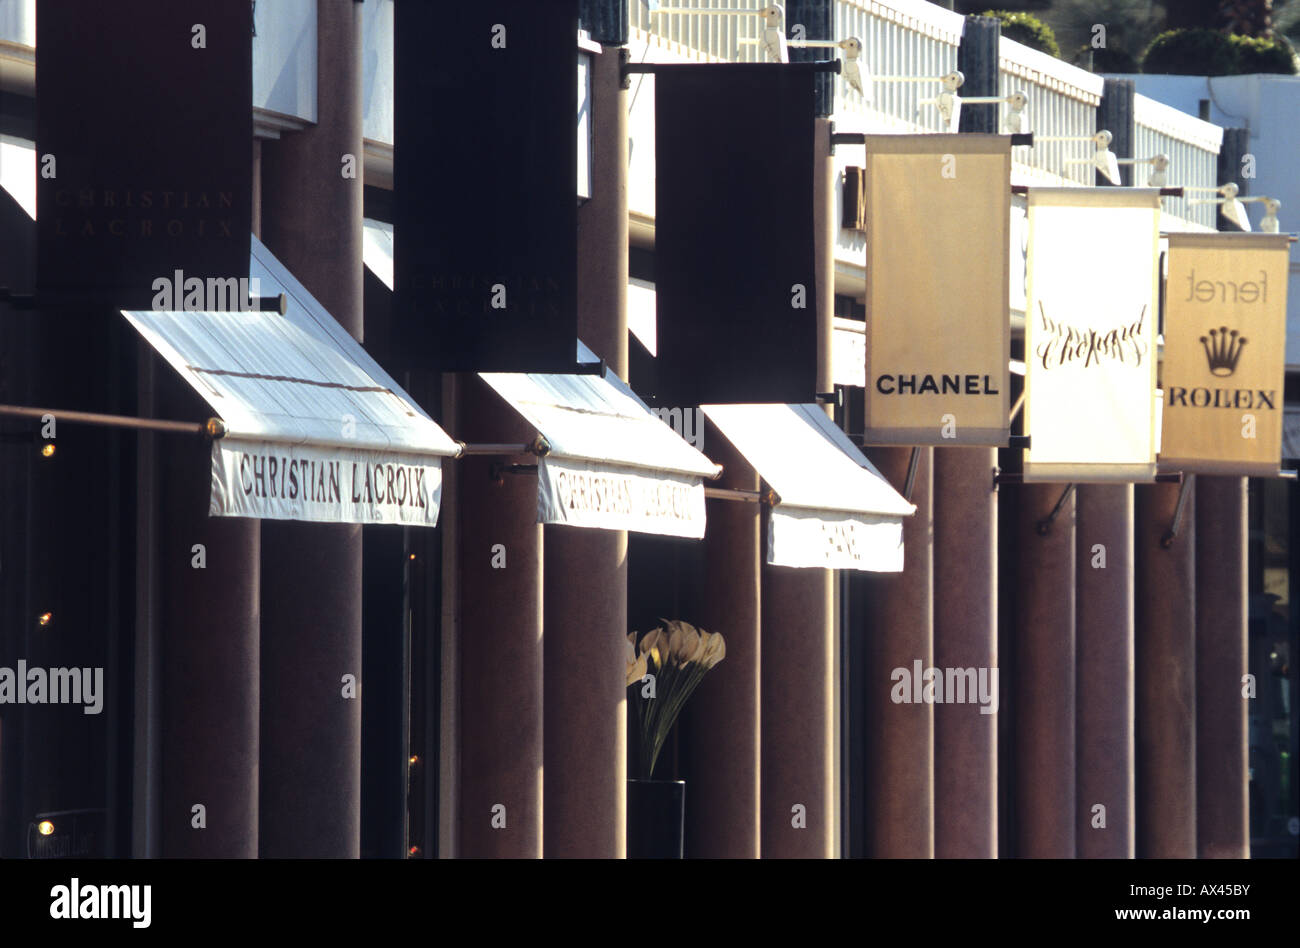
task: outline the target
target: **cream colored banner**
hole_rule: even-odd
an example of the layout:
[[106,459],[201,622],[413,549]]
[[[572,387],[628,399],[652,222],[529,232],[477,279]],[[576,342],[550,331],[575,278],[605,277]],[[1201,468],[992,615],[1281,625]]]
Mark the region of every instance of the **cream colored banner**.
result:
[[1287,235],[1235,233],[1211,234],[1168,234],[1169,246],[1162,385],[1165,392],[1160,466],[1168,470],[1254,476],[1277,474],[1281,460],[1285,366],[1287,287],[1289,252]]
[[1155,472],[1156,430],[1156,322],[1160,207],[1158,189],[1098,188],[1030,188],[1028,198],[1029,247],[1025,353],[1026,367],[1025,431],[1032,441],[1024,456],[1025,481],[1111,482],[1152,480]]
[[927,445],[1006,445],[1009,419],[1008,335],[1010,191],[1010,139],[1005,135],[867,135],[867,328],[865,437],[869,443]]

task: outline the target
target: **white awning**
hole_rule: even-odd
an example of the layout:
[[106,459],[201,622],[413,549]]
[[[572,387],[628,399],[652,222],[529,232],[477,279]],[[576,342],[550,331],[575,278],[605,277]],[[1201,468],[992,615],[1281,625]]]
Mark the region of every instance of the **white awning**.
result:
[[719,468],[663,422],[615,375],[607,371],[604,375],[480,373],[481,377],[546,439],[551,451],[539,460],[539,522],[697,538],[703,538],[705,525],[703,478],[715,476]]
[[256,238],[252,238],[251,295],[288,297],[287,312],[195,311],[122,311],[130,323],[212,408],[226,425],[227,434],[213,443],[212,515],[355,523],[436,524],[441,490],[441,458],[459,454],[459,446],[422,410]]
[[36,165],[35,142],[7,135],[0,135],[0,186],[12,196],[32,220],[36,220]]
[[389,290],[393,290],[394,270],[393,229],[391,224],[366,218],[363,222],[363,263]]
[[702,410],[780,498],[769,518],[767,562],[773,565],[894,572],[903,570],[903,519],[916,511],[881,475],[817,404],[703,405]]

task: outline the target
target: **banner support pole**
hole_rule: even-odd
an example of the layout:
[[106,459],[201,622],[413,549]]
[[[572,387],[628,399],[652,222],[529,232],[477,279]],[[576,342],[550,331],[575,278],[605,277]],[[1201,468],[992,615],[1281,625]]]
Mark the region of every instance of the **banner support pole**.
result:
[[1186,475],[1181,483],[1171,524],[1168,530],[1161,538],[1160,543],[1163,548],[1168,549],[1172,547],[1174,541],[1178,536],[1189,487],[1195,475]]

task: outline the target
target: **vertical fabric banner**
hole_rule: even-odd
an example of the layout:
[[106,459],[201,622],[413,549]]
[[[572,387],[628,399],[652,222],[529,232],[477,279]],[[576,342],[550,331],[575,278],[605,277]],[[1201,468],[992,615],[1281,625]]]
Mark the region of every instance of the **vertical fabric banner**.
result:
[[1156,421],[1155,399],[1158,254],[1160,204],[1158,189],[1102,188],[1030,188],[1028,198],[1028,280],[1025,347],[1026,361],[1025,431],[1032,440],[1024,458],[1024,480],[1086,482],[1150,481],[1155,475]]
[[577,333],[577,0],[484,0],[452,4],[404,1],[395,6],[394,311],[393,352],[410,367],[444,371],[573,372]]
[[867,232],[867,327],[865,440],[873,444],[1006,446],[1009,432],[1009,319],[1010,137],[964,133],[960,135],[884,135],[867,137],[866,200]]
[[1275,476],[1281,463],[1289,250],[1288,235],[1232,233],[1170,233],[1162,380],[1164,393],[1161,468],[1191,472],[1253,476]]
[[812,402],[816,395],[816,302],[813,203],[815,64],[657,65],[655,74],[656,136],[656,243],[657,346],[662,398],[674,404]]
[[37,0],[37,124],[38,294],[47,300],[149,310],[161,278],[175,299],[208,281],[248,277],[252,205],[252,20],[250,4],[236,0],[114,0]]

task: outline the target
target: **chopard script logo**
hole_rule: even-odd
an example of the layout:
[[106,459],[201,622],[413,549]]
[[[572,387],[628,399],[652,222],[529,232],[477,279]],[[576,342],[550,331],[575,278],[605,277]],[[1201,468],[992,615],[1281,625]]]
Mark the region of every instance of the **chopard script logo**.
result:
[[1148,352],[1149,344],[1143,334],[1147,306],[1144,305],[1137,319],[1133,323],[1106,331],[1090,328],[1080,328],[1049,318],[1040,300],[1041,333],[1046,334],[1036,344],[1035,352],[1044,369],[1081,363],[1084,369],[1101,364],[1103,360],[1131,363],[1135,367],[1140,366]]

